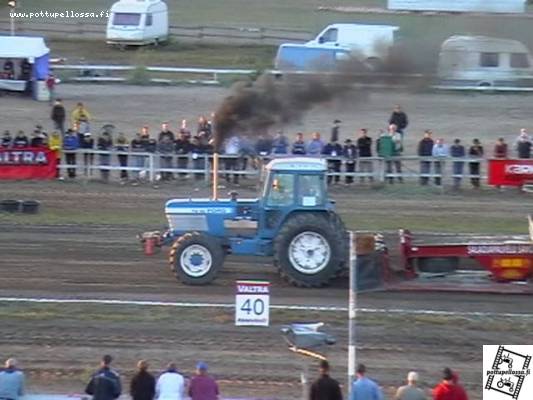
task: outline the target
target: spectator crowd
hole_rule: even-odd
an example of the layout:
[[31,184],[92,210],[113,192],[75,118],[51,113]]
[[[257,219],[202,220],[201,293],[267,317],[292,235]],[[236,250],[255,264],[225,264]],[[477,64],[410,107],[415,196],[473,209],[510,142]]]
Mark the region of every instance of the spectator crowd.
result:
[[[69,121],[70,128],[66,129],[68,115],[61,99],[56,99],[50,114],[54,130],[49,136],[38,124],[29,138],[22,130],[14,134],[5,130],[0,145],[5,148],[39,147],[46,146],[57,152],[59,159],[63,153],[66,164],[74,166],[67,169],[67,176],[74,179],[81,169],[85,176],[91,176],[96,165],[103,181],[109,181],[111,157],[116,155],[122,181],[139,182],[147,162],[146,152],[155,154],[161,173],[160,178],[165,181],[189,176],[189,169],[195,170],[194,179],[203,179],[207,156],[213,153],[213,118],[199,117],[195,128],[190,128],[187,120],[182,120],[177,130],[173,131],[169,122],[162,122],[160,131],[153,134],[148,126],[143,126],[131,141],[121,132],[115,135],[113,126],[104,126],[97,136],[92,133],[92,115],[86,106],[81,102],[71,111]],[[373,181],[375,174],[375,161],[377,157],[383,160],[388,183],[403,183],[404,155],[404,141],[409,123],[408,115],[396,104],[386,124],[388,129],[380,130],[376,138],[371,137],[367,128],[358,129],[357,137],[347,138],[340,144],[341,120],[333,120],[329,140],[325,140],[319,132],[312,132],[309,139],[301,132],[296,133],[292,141],[281,129],[273,135],[267,132],[261,132],[253,139],[247,136],[232,135],[222,143],[220,151],[223,156],[223,166],[226,171],[243,171],[256,165],[257,159],[279,157],[289,155],[322,157],[327,160],[329,171],[328,183],[340,183],[342,174],[345,185],[354,183],[354,177],[343,173],[358,173],[360,182]],[[426,130],[418,143],[416,155],[420,157],[420,185],[428,185],[431,181],[438,186],[442,185],[442,176],[446,161],[451,162],[454,187],[459,188],[465,173],[470,176],[472,187],[480,188],[481,161],[482,157],[530,159],[532,151],[532,139],[524,128],[510,146],[502,137],[494,144],[493,152],[486,152],[480,140],[475,138],[467,148],[458,137],[450,145],[441,137],[434,137],[432,130]],[[226,181],[238,184],[241,173],[226,174]],[[173,169],[184,170],[176,173]],[[58,178],[62,178],[58,170]]]
[[[130,380],[129,391],[132,400],[184,400],[187,396],[192,400],[219,400],[220,396],[219,388],[215,379],[208,374],[208,366],[204,361],[197,362],[195,375],[189,379],[179,372],[175,363],[169,363],[162,373],[156,378],[149,370],[149,365],[147,361],[141,359],[137,364],[137,371]],[[98,369],[91,376],[84,392],[92,397],[92,400],[116,400],[124,393],[120,375],[111,366],[113,359],[110,355],[104,355]],[[0,398],[4,400],[19,400],[25,393],[25,380],[24,373],[18,367],[16,359],[10,358],[5,362],[5,368],[0,374]],[[330,366],[327,360],[322,360],[319,365],[319,376],[312,384],[309,393],[309,400],[343,400],[342,390],[338,382],[330,376]],[[367,376],[367,370],[364,364],[359,364],[356,369],[357,375],[350,389],[350,400],[385,400],[380,386],[376,382]],[[432,393],[432,400],[468,400],[467,393],[460,383],[458,374],[449,368],[444,368],[441,381],[434,386]],[[419,374],[411,370],[407,376],[407,380],[405,385],[398,387],[394,396],[394,400],[428,400],[425,391],[419,387]]]

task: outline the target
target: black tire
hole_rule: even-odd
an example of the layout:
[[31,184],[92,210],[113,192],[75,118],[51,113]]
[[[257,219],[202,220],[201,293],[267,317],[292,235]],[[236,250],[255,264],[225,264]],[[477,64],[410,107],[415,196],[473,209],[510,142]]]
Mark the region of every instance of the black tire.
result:
[[[187,285],[205,285],[211,283],[216,277],[223,264],[224,258],[224,252],[222,247],[218,240],[205,234],[196,232],[187,233],[178,238],[173,244],[169,254],[169,260],[171,268],[174,272],[178,280]],[[188,269],[186,264],[182,264],[182,255],[186,250],[191,248],[194,245],[199,246],[209,252],[211,258],[209,267],[205,273],[197,275]],[[196,253],[200,255],[201,260],[201,253]]]
[[350,246],[349,239],[349,234],[344,223],[338,214],[332,212],[329,214],[331,222],[335,231],[344,233],[344,238],[342,242],[344,246],[340,253],[343,255],[340,261],[341,265],[336,275],[338,277],[348,276],[349,272],[349,250]]
[[[301,287],[321,287],[326,285],[335,277],[336,277],[345,264],[345,259],[347,243],[345,230],[341,230],[339,226],[340,218],[336,220],[333,213],[310,213],[301,213],[291,216],[282,226],[274,242],[274,263],[283,278],[293,285]],[[289,248],[291,243],[296,237],[304,232],[308,232],[320,235],[327,242],[330,251],[327,263],[316,272],[305,273],[298,269],[291,261],[289,255]]]
[[459,266],[459,259],[456,257],[429,257],[425,258],[418,258],[417,261],[418,270],[421,272],[430,273],[449,273],[453,272],[457,270]]

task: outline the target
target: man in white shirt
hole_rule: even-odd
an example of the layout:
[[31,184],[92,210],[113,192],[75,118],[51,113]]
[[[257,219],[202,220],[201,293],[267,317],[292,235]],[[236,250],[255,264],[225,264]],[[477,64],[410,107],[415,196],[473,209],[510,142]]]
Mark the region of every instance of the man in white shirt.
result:
[[156,385],[156,400],[184,400],[185,385],[185,381],[182,375],[177,372],[176,365],[173,363],[169,363],[167,369],[159,378]]

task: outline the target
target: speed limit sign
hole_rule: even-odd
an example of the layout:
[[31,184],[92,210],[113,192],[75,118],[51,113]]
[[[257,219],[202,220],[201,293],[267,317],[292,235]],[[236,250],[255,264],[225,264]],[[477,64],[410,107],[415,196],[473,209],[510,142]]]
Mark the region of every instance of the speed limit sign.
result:
[[269,294],[270,283],[263,281],[236,281],[236,299],[235,326],[269,326],[269,315],[270,293]]

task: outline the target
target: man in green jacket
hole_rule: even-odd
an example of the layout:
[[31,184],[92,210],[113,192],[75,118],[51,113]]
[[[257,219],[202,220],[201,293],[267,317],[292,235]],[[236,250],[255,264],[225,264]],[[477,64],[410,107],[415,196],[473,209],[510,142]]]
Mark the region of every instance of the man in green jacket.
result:
[[[390,160],[394,157],[400,157],[403,151],[402,135],[397,130],[396,125],[392,124],[389,127],[388,132],[382,132],[377,142],[377,152],[379,156],[385,159],[386,174],[389,175],[393,173],[393,164],[395,169],[395,174],[401,174],[402,170],[401,161],[397,160]],[[391,185],[394,181],[394,178],[389,176],[388,181]],[[399,175],[397,178],[399,182],[403,183],[403,178]]]

